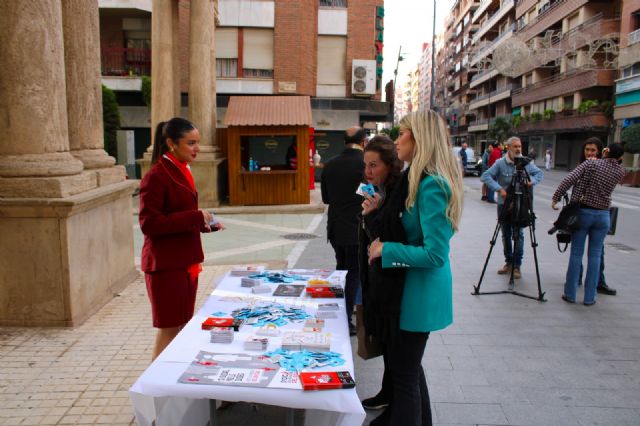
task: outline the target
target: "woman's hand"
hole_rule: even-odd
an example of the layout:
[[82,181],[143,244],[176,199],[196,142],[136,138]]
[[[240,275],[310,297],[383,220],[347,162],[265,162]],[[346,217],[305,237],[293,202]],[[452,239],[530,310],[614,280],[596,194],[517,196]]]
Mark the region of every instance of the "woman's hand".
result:
[[560,208],[557,206],[557,202],[552,201],[551,206],[551,207],[553,210],[557,210]]
[[226,229],[226,227],[221,223],[223,222],[217,222],[216,224],[211,227],[212,232],[221,231]]
[[367,215],[378,208],[382,200],[382,198],[379,193],[376,193],[372,196],[366,196],[362,204],[362,214]]
[[377,258],[381,257],[384,243],[380,242],[378,237],[369,245],[368,253],[369,255],[368,263],[370,264]]
[[211,213],[204,209],[199,209],[203,216],[205,226],[209,226],[209,223],[212,221],[213,217]]

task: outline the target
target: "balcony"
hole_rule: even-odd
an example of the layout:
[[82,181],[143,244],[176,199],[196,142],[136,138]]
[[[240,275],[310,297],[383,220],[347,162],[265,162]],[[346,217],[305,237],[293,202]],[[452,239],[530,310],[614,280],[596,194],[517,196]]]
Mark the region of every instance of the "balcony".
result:
[[515,18],[518,19],[527,12],[535,5],[537,4],[538,0],[517,0],[516,5]]
[[534,69],[542,66],[551,61],[557,60],[570,51],[574,51],[592,42],[591,41],[603,38],[617,32],[620,24],[620,19],[603,19],[603,14],[600,13],[565,33],[540,56],[532,55],[530,64],[522,67],[521,73],[524,74]]
[[505,0],[500,8],[483,24],[478,32],[474,36],[472,42],[474,44],[484,35],[500,21],[507,13],[510,10],[514,7],[514,0]]
[[471,88],[472,88],[476,87],[485,82],[498,75],[499,73],[497,69],[490,69],[475,75],[471,78],[470,87]]
[[492,52],[504,41],[511,37],[513,35],[515,27],[515,23],[511,25],[503,32],[497,37],[493,40],[489,42],[481,49],[474,56],[470,61],[470,65],[473,65]]
[[522,121],[520,125],[515,129],[517,134],[521,134],[533,132],[557,132],[562,131],[566,132],[592,130],[596,129],[603,130],[608,129],[610,125],[610,121],[603,112],[588,112],[584,114],[580,114],[574,111],[567,112],[557,112],[553,119],[549,120],[544,120],[536,122],[526,121]]
[[140,48],[109,48],[101,48],[101,74],[104,76],[134,76],[151,75],[151,50]]
[[525,42],[544,31],[562,19],[588,2],[588,0],[573,0],[569,1],[565,0],[557,0],[554,4],[531,20],[531,21],[519,30],[517,34],[521,40],[525,41]]
[[482,0],[482,1],[479,6],[476,10],[471,19],[471,23],[475,23],[479,18],[486,10],[492,2],[494,0]]
[[640,42],[640,29],[638,29],[634,31],[629,33],[628,36],[628,43],[626,44],[631,45]]
[[511,83],[494,91],[487,94],[482,95],[470,102],[468,106],[469,110],[474,110],[488,105],[492,103],[497,102],[510,97],[512,88]]
[[516,107],[574,92],[592,87],[601,86],[613,86],[617,70],[595,70],[582,68],[578,68],[565,73],[555,75],[519,89],[513,90],[512,97],[512,106]]

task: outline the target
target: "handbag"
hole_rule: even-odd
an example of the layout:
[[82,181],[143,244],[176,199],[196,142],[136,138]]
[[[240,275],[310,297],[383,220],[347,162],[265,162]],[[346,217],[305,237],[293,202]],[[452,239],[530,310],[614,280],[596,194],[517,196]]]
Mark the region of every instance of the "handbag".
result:
[[609,208],[610,218],[610,227],[608,231],[607,235],[615,235],[616,230],[617,226],[618,212],[618,207],[613,206]]
[[361,358],[365,360],[377,357],[382,355],[382,345],[376,337],[367,334],[364,325],[364,309],[363,305],[356,305],[356,312],[357,346],[357,353]]

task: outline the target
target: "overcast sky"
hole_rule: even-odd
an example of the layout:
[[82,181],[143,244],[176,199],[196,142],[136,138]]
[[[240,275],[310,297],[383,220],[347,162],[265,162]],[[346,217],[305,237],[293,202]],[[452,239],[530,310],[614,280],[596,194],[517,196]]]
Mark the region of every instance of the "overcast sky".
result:
[[386,83],[393,78],[393,72],[396,66],[400,46],[402,46],[404,61],[399,62],[398,73],[398,84],[406,78],[406,74],[415,68],[420,59],[422,43],[427,42],[431,44],[433,16],[433,2],[436,1],[436,34],[443,29],[445,19],[455,0],[385,0],[384,39],[383,55],[384,59],[383,70],[383,88]]

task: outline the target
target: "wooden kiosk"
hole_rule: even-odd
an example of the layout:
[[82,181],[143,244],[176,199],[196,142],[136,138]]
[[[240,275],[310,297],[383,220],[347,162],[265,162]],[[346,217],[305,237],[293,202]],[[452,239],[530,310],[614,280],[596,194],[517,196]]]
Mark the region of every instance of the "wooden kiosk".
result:
[[[230,205],[263,205],[308,204],[310,200],[309,189],[309,128],[312,123],[310,96],[231,96],[224,121],[227,128],[227,149],[229,192]],[[291,153],[294,146],[297,153],[297,168],[292,168],[287,153]]]

